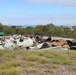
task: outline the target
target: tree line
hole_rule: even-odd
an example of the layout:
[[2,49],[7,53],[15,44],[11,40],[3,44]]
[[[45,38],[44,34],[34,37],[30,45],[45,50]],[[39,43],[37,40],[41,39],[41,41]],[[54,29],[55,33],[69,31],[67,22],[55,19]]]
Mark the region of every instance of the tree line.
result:
[[17,34],[25,35],[32,34],[46,36],[54,36],[61,37],[72,38],[76,38],[76,37],[75,33],[76,35],[76,30],[71,31],[70,29],[66,28],[65,29],[60,26],[61,27],[55,26],[55,25],[51,23],[46,25],[38,25],[34,27],[30,26],[26,27],[26,28],[14,26],[10,26],[4,25],[1,23],[0,24],[0,32],[5,32],[6,35],[10,35]]

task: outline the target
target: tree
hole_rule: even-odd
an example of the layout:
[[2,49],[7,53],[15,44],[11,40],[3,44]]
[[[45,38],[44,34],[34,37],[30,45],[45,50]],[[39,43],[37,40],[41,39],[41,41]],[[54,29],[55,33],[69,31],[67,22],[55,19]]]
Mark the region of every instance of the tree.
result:
[[2,23],[0,23],[0,31],[3,31],[3,27],[4,27]]

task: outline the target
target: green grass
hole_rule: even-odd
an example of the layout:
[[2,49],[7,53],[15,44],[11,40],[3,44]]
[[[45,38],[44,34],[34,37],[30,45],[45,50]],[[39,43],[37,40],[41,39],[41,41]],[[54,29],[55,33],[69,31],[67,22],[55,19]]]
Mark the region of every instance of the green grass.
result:
[[43,63],[47,63],[48,61],[48,59],[44,57],[43,57],[36,55],[32,54],[30,55],[26,55],[22,58],[25,60],[29,61],[33,61]]
[[0,69],[0,75],[20,75],[21,73],[20,69],[14,68],[10,68],[12,69]]
[[9,61],[5,62],[5,66],[10,67],[8,68],[20,66],[21,65],[21,61],[13,60],[14,61]]
[[30,75],[31,72],[33,75],[36,75],[36,73],[39,75],[49,75],[54,72],[52,71],[55,69],[57,70],[59,67],[61,70],[60,66],[63,66],[68,68],[65,68],[71,71],[76,71],[76,51],[67,51],[53,50],[49,50],[35,51],[36,50],[32,51],[25,51],[21,50],[23,51],[19,50],[12,51],[8,50],[0,50],[0,75],[22,75],[24,73],[24,75],[25,75],[25,73],[29,73],[29,75]]

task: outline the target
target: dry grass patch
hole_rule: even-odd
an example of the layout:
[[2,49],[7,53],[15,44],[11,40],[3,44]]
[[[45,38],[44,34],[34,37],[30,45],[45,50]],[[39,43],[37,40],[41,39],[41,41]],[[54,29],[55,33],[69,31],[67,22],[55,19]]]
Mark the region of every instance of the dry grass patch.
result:
[[37,72],[37,68],[31,67],[27,67],[29,68],[25,68],[25,71],[29,73],[32,73],[35,72],[33,73]]
[[45,64],[44,66],[49,69],[55,69],[59,68],[59,65],[53,64]]

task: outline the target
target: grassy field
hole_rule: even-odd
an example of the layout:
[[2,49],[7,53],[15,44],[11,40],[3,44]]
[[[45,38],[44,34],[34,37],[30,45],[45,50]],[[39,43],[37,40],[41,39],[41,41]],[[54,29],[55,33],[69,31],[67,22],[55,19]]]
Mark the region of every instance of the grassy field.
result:
[[67,51],[53,50],[45,50],[39,51],[35,50],[37,51],[33,50],[33,51],[15,50],[14,51],[12,50],[13,51],[7,50],[0,50],[0,75],[76,75],[76,51],[69,51],[71,50]]

